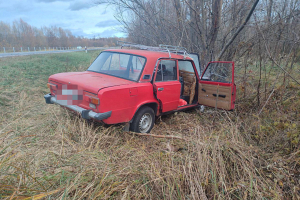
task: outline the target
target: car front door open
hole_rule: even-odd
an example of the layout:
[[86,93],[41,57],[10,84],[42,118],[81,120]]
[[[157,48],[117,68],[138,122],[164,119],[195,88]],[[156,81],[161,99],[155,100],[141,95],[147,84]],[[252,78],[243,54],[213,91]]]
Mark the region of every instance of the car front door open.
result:
[[232,110],[234,109],[236,94],[236,87],[234,83],[234,62],[219,61],[217,62],[210,62],[207,66],[199,81],[198,94],[198,102],[199,104],[217,108],[227,110]]

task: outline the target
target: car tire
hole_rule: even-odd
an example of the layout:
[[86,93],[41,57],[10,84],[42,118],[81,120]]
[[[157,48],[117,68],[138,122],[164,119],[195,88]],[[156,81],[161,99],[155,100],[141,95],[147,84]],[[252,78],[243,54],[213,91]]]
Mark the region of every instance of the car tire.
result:
[[147,106],[140,108],[136,114],[135,115],[133,121],[130,126],[130,130],[134,132],[143,133],[149,133],[153,127],[155,119],[155,115],[153,109]]

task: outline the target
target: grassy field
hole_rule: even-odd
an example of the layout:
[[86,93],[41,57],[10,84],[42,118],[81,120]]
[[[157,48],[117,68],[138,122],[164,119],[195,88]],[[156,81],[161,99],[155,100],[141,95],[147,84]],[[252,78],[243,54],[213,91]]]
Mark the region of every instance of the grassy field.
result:
[[[283,75],[276,77],[276,71],[269,67],[266,74],[270,76],[265,83],[274,85],[274,90],[269,101],[266,101],[271,91],[266,94],[261,93],[261,106],[257,106],[256,84],[258,71],[255,65],[247,69],[246,84],[242,64],[236,63],[237,72],[236,77],[238,95],[236,109],[232,113],[208,108],[201,114],[197,109],[157,118],[152,134],[181,136],[185,140],[138,136],[122,131],[122,125],[106,126],[88,122],[57,106],[45,104],[43,95],[49,92],[46,83],[51,74],[68,71],[84,71],[100,52],[94,51],[87,54],[82,52],[7,58],[0,58],[0,199],[300,199],[300,191],[300,87],[288,79],[283,83]],[[299,65],[296,65],[291,74],[300,80]],[[169,152],[170,146],[181,149]],[[260,114],[261,108],[266,105]]]

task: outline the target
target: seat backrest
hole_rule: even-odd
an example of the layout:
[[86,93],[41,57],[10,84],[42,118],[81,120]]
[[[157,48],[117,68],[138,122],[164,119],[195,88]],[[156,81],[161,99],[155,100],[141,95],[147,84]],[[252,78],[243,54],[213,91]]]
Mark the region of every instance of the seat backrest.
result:
[[181,86],[180,97],[183,96],[184,88],[184,81],[183,77],[180,76],[179,79],[180,84],[181,82]]

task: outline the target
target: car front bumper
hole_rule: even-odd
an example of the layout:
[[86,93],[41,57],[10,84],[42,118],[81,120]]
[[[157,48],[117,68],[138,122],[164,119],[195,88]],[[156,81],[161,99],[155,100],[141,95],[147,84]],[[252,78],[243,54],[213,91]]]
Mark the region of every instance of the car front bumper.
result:
[[80,113],[83,118],[86,119],[95,119],[100,121],[109,118],[111,115],[112,111],[110,111],[103,113],[97,113],[87,109],[85,109],[76,105],[63,105],[59,103],[58,102],[55,96],[50,95],[52,94],[47,94],[45,95],[44,96],[45,100],[47,104],[57,104],[67,108],[76,112]]

